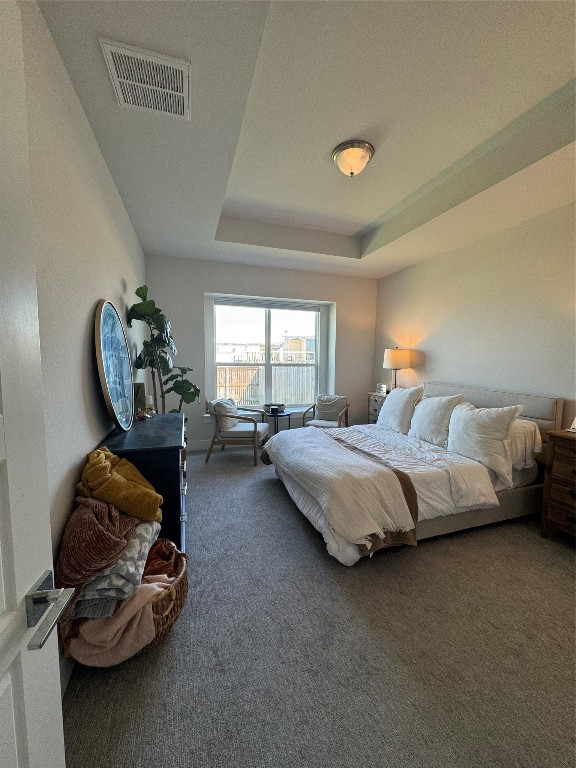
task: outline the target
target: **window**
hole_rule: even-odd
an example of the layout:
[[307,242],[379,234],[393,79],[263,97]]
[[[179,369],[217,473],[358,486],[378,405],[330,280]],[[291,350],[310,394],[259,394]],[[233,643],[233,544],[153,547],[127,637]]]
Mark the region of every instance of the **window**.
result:
[[256,406],[266,402],[281,402],[287,405],[300,405],[312,403],[319,391],[326,391],[327,380],[329,304],[229,296],[208,296],[207,313],[211,311],[211,322],[207,322],[207,349],[213,350],[213,359],[207,361],[207,392],[215,392],[215,397],[232,397],[239,405]]

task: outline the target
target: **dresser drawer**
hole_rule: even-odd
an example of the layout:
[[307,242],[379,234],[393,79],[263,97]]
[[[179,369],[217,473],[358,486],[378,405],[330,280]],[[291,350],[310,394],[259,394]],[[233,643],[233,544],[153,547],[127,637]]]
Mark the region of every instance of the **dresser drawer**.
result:
[[372,424],[377,423],[379,413],[386,396],[387,395],[374,393],[369,393],[368,398],[368,422]]
[[557,482],[552,482],[550,489],[550,501],[563,505],[573,512],[571,512],[573,515],[576,511],[576,489],[572,486]]
[[576,461],[576,442],[572,441],[569,442],[561,439],[556,439],[554,442],[554,458],[560,458],[565,460],[573,465]]
[[571,460],[555,451],[552,463],[551,474],[553,479],[563,480],[569,483],[576,484],[576,464],[573,456]]
[[574,533],[576,528],[576,516],[574,508],[571,512],[564,507],[560,506],[553,502],[549,503],[547,515],[548,521],[552,522],[568,532]]

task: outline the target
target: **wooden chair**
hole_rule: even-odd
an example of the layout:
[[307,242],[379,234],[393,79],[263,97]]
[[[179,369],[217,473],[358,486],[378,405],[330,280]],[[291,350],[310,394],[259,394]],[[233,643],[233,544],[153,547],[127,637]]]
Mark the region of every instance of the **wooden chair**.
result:
[[[210,414],[214,425],[214,430],[211,442],[204,463],[208,463],[214,445],[220,445],[222,450],[227,446],[241,446],[246,445],[253,446],[254,466],[257,466],[257,455],[259,446],[263,445],[269,434],[269,425],[265,422],[258,422],[255,417],[245,415],[239,411],[233,399],[220,398],[206,402],[206,412]],[[260,414],[264,413],[259,409],[243,409],[241,410]]]
[[315,403],[308,407],[303,414],[303,426],[313,426],[321,428],[348,427],[348,413],[349,405],[347,396],[329,395],[318,395]]

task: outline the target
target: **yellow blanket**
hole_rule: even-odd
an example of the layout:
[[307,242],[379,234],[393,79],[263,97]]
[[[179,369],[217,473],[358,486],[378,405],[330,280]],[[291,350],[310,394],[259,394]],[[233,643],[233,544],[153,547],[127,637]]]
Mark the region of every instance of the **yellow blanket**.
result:
[[95,498],[108,503],[125,513],[143,520],[161,522],[162,514],[160,507],[163,502],[162,496],[156,493],[152,485],[148,482],[131,462],[115,455],[105,447],[93,451],[89,454],[81,476],[81,480],[77,485],[77,491],[82,496]]

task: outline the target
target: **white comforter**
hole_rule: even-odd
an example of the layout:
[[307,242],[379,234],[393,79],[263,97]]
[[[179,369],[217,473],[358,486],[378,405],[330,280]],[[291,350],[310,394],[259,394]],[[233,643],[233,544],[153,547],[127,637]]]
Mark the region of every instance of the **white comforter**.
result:
[[[372,505],[388,495],[388,489],[379,484],[392,473],[381,471],[383,462],[407,473],[413,482],[418,499],[420,521],[469,509],[490,507],[499,505],[487,468],[477,462],[420,440],[399,434],[388,428],[377,425],[362,425],[344,429],[322,430],[311,427],[282,431],[268,441],[266,449],[273,463],[284,473],[294,478],[319,504],[331,525],[347,541],[359,543],[367,536],[380,530],[407,530],[412,527],[411,519],[404,513],[394,520],[388,504],[376,511]],[[337,511],[334,526],[331,516],[334,505]],[[367,495],[371,506],[365,507]],[[363,513],[365,508],[369,510],[368,517]],[[409,518],[409,528],[399,527],[406,525]],[[380,528],[373,527],[375,521]]]
[[419,509],[419,519],[423,520],[473,509],[484,508],[499,505],[489,470],[478,462],[416,438],[412,438],[385,427],[377,425],[361,425],[353,428],[374,441],[380,448],[378,456],[409,475],[417,493]]
[[384,531],[408,531],[415,527],[397,476],[385,465],[368,459],[358,451],[349,449],[346,444],[334,439],[352,433],[353,429],[335,429],[327,430],[308,427],[296,430],[284,430],[273,437],[266,443],[266,451],[276,467],[292,476],[315,499],[326,516],[332,529],[349,542],[370,546],[369,536],[375,534],[384,539]]

